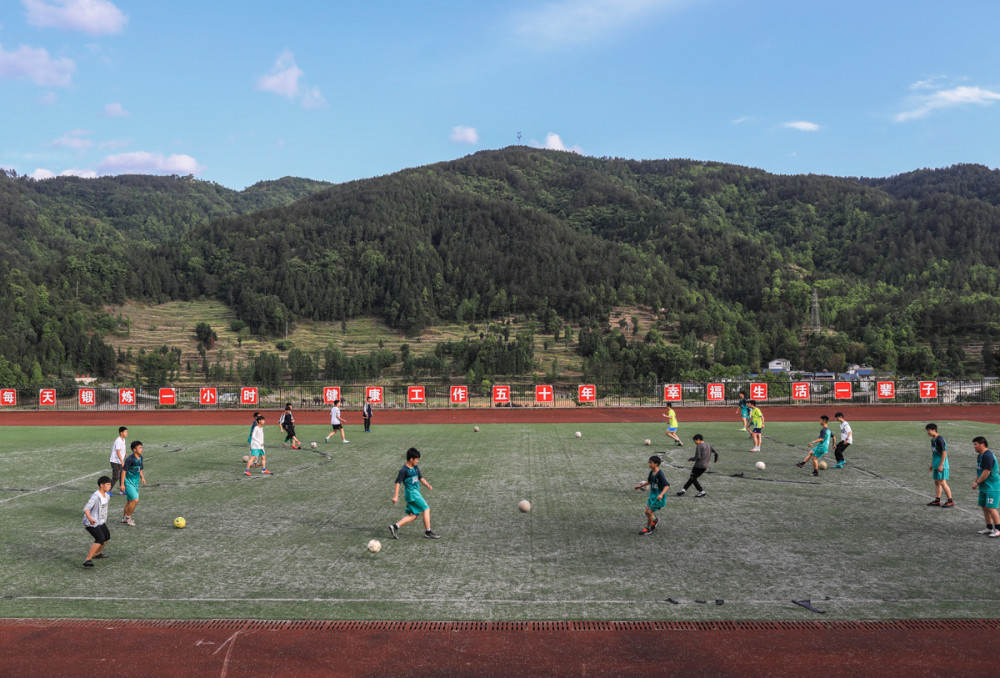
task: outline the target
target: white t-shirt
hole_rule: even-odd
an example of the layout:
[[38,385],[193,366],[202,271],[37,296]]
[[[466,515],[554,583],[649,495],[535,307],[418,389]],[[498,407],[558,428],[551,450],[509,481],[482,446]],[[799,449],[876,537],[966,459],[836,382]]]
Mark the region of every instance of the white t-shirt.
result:
[[853,435],[851,427],[846,420],[841,422],[840,423],[840,438],[842,442],[846,442],[848,444],[853,444]]
[[264,450],[264,434],[263,427],[258,425],[254,427],[251,436],[250,448]]
[[331,425],[336,425],[341,424],[340,415],[340,408],[336,406],[331,408],[330,417],[331,415]]
[[[124,464],[124,459],[128,456],[129,452],[127,451],[125,439],[119,435],[115,440],[113,444],[113,447],[110,458],[110,463],[120,464]],[[121,455],[119,459],[119,451]]]

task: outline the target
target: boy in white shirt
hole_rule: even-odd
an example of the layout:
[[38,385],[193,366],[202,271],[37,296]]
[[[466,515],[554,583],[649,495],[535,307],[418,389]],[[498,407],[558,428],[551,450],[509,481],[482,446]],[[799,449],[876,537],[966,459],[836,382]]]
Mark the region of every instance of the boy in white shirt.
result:
[[83,563],[83,567],[94,567],[93,559],[101,559],[106,557],[103,553],[104,546],[111,537],[106,523],[107,519],[109,494],[112,484],[111,479],[106,476],[101,476],[98,480],[98,490],[93,493],[84,508],[84,516],[83,525],[93,538],[94,542],[90,548],[86,559]]
[[843,412],[836,412],[835,419],[839,422],[840,428],[840,440],[837,444],[834,450],[837,462],[832,468],[842,468],[847,464],[843,454],[847,447],[853,444],[853,434],[851,426],[844,418]]
[[348,443],[343,426],[339,405],[340,399],[334,401],[333,406],[330,413],[332,430],[325,438],[326,443],[339,431],[344,444]]

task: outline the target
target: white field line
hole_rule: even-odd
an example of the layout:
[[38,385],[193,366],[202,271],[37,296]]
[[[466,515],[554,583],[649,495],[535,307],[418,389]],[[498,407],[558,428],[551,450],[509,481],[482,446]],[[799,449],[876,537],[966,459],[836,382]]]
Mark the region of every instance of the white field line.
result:
[[15,500],[33,494],[43,492],[65,485],[103,474],[107,474],[107,470],[104,470],[95,472],[73,479],[44,488],[33,490],[4,499],[0,500],[0,504]]

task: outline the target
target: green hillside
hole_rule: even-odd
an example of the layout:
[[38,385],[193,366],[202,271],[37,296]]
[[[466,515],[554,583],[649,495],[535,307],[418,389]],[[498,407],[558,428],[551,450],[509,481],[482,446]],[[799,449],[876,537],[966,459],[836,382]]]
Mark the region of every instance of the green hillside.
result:
[[[205,298],[224,301],[254,336],[278,336],[297,321],[336,322],[375,316],[397,331],[410,334],[440,324],[478,324],[465,346],[443,346],[438,371],[465,373],[482,348],[513,354],[518,335],[562,332],[568,322],[582,328],[571,337],[586,374],[603,379],[663,379],[754,370],[773,357],[789,357],[797,368],[839,369],[853,361],[900,372],[930,375],[995,371],[992,344],[1000,308],[1000,172],[971,164],[880,179],[774,175],[746,167],[686,160],[630,161],[511,146],[383,177],[329,186],[297,179],[260,184],[239,193],[187,178],[135,177],[51,183],[0,177],[0,277],[10,284],[0,303],[0,321],[9,318],[20,329],[0,342],[0,353],[27,375],[36,360],[45,374],[95,358],[66,348],[64,318],[80,313],[81,337],[115,329],[88,310],[129,298],[149,303]],[[609,316],[620,307],[651,308],[656,319],[647,326],[608,330]],[[63,341],[62,360],[43,336],[54,314],[30,312],[47,304],[72,306],[48,332]],[[478,374],[524,367],[520,357],[480,360]],[[820,329],[812,328],[810,309],[814,289],[819,299]],[[519,323],[504,331],[501,322],[516,317]]]

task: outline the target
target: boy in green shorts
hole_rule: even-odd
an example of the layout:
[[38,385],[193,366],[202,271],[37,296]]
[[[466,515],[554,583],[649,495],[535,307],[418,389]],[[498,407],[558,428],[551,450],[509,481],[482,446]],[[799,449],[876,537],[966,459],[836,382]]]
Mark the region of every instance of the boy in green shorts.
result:
[[986,523],[986,528],[978,532],[993,538],[1000,537],[1000,480],[1000,470],[994,454],[988,447],[987,438],[978,435],[973,441],[974,448],[977,453],[977,479],[972,485],[973,490],[979,489],[978,504],[983,510]]
[[432,490],[431,485],[423,477],[418,467],[418,463],[421,453],[415,448],[411,447],[406,454],[406,462],[397,475],[392,503],[398,503],[400,486],[403,485],[406,502],[405,516],[389,527],[393,539],[398,539],[398,528],[415,520],[418,516],[422,516],[425,529],[425,537],[431,539],[441,538],[430,530],[430,510],[420,491],[420,483],[424,484],[428,490]]
[[801,469],[811,458],[813,469],[812,476],[819,476],[819,459],[829,452],[832,433],[828,426],[829,417],[825,415],[820,416],[821,423],[821,427],[818,438],[811,442],[812,447],[809,453],[804,460],[795,465]]
[[121,492],[126,495],[126,502],[123,513],[122,523],[131,526],[136,526],[132,516],[139,499],[139,484],[146,486],[146,481],[143,470],[142,447],[141,441],[136,440],[131,443],[132,454],[127,457],[123,465],[121,480]]
[[250,454],[247,458],[244,474],[251,477],[251,467],[260,465],[262,469],[261,473],[270,475],[273,473],[266,468],[266,452],[264,448],[264,428],[265,416],[259,415],[256,419],[256,427],[251,430]]
[[[936,424],[930,422],[925,428],[927,435],[931,437],[932,459],[932,464],[929,468],[935,483],[935,499],[928,503],[928,506],[953,507],[955,504],[948,484],[949,474],[949,464],[945,439],[938,432]],[[943,504],[941,500],[942,492],[946,495],[947,499]]]
[[670,485],[660,467],[661,459],[655,454],[648,459],[649,473],[647,479],[634,487],[634,490],[639,490],[649,486],[650,490],[645,511],[647,526],[639,532],[645,537],[653,532],[659,520],[654,514],[665,506],[665,497]]

